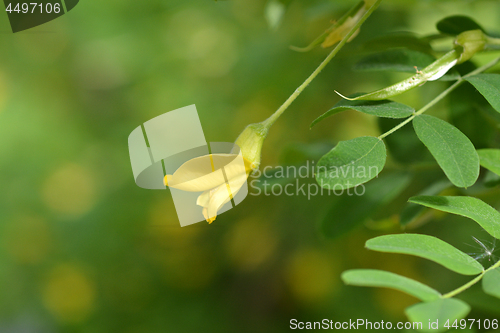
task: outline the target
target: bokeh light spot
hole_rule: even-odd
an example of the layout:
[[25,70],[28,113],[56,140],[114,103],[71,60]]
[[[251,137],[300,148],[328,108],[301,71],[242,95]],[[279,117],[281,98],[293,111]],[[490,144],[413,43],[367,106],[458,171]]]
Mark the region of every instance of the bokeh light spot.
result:
[[66,164],[57,169],[46,179],[42,189],[42,198],[45,204],[55,212],[70,215],[76,217],[88,212],[93,206],[96,200],[96,191],[94,179],[88,170],[76,164]]
[[70,323],[79,323],[86,320],[94,307],[96,293],[94,284],[80,267],[69,264],[60,264],[51,270],[42,292],[43,302],[47,309],[60,321]]
[[339,272],[333,260],[317,250],[308,249],[297,253],[291,259],[285,272],[288,285],[292,294],[298,301],[306,304],[319,303],[331,298],[333,293],[339,286]]
[[261,222],[253,220],[245,220],[234,225],[231,231],[228,233],[226,241],[227,250],[226,252],[233,264],[243,271],[250,271],[254,270],[271,259],[277,247],[277,240],[276,236],[269,226]]

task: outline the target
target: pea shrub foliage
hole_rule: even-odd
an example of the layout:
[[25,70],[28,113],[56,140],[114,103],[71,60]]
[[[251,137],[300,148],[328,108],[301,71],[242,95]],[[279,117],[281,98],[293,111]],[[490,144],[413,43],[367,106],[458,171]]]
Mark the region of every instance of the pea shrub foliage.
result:
[[[421,156],[429,153],[443,172],[418,195],[411,197],[400,215],[400,223],[405,226],[419,219],[428,208],[466,217],[476,222],[495,239],[500,238],[500,212],[481,200],[470,196],[438,196],[445,189],[454,188],[456,194],[474,185],[485,191],[500,184],[500,149],[494,148],[500,122],[500,75],[491,71],[500,57],[479,67],[475,65],[473,58],[480,53],[488,53],[494,56],[500,49],[500,39],[493,37],[471,18],[463,16],[451,16],[437,22],[437,34],[421,37],[407,33],[383,36],[370,43],[388,46],[384,50],[369,54],[355,64],[355,71],[396,71],[413,73],[409,78],[385,88],[369,93],[356,93],[346,96],[331,109],[312,122],[311,127],[331,116],[348,109],[379,117],[379,124],[383,134],[378,137],[366,136],[340,142],[319,160],[316,179],[320,186],[344,189],[366,183],[366,195],[355,198],[340,198],[322,224],[324,234],[331,237],[344,233],[375,212],[375,208],[392,200],[408,187],[410,176],[403,172],[392,172],[380,177],[376,173],[363,177],[351,177],[351,172],[339,172],[331,177],[330,169],[378,167],[379,172],[385,167],[388,150],[391,157],[409,170],[421,161]],[[467,303],[454,297],[475,284],[481,283],[485,293],[500,298],[500,261],[493,260],[492,249],[475,238],[489,258],[485,263],[483,255],[475,258],[436,237],[412,233],[379,236],[366,242],[366,247],[374,251],[412,255],[430,260],[458,274],[474,276],[471,281],[445,295],[430,287],[412,279],[386,271],[369,269],[354,269],[342,273],[343,282],[350,285],[392,288],[409,294],[422,301],[405,309],[408,320],[423,322],[440,320],[439,332],[448,329],[451,322],[465,318],[471,309]],[[305,48],[293,48],[299,51],[307,51],[318,45],[325,47],[337,45],[333,53],[354,37],[362,23],[381,1],[362,1],[322,35]],[[447,81],[447,87],[419,111],[410,106],[395,102],[391,98],[426,84],[431,85],[433,81]],[[447,96],[451,96],[449,122],[424,113]],[[432,42],[441,39],[449,42],[448,50],[433,50]],[[340,220],[332,218],[341,208],[346,214]]]

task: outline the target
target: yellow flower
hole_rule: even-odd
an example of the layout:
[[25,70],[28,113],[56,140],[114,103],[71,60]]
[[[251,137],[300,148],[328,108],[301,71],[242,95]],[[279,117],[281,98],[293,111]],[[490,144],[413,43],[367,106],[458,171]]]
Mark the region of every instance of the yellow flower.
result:
[[260,162],[260,157],[262,144],[267,132],[267,127],[259,123],[250,125],[241,133],[236,142],[236,146],[239,147],[240,152],[235,148],[231,154],[210,154],[191,159],[183,164],[171,175],[165,176],[164,182],[166,186],[189,192],[203,192],[198,198],[196,204],[203,207],[202,213],[208,223],[212,223],[216,219],[218,210],[228,202],[233,199],[246,182],[247,178],[253,170],[258,169]]

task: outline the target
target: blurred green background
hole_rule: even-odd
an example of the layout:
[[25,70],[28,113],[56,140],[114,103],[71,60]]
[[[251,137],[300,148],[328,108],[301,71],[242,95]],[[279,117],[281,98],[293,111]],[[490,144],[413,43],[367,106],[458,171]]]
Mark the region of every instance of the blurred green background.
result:
[[[291,0],[281,23],[273,30],[265,19],[265,0],[235,0],[231,1],[187,0],[114,1],[83,1],[66,16],[27,31],[12,35],[5,14],[0,23],[0,332],[149,332],[286,332],[293,317],[300,321],[365,319],[391,321],[405,320],[403,309],[417,300],[392,290],[346,287],[340,280],[340,272],[350,268],[381,268],[417,279],[445,293],[469,280],[418,258],[368,252],[363,242],[376,235],[400,231],[397,214],[422,181],[418,177],[395,201],[365,225],[334,240],[323,237],[317,224],[340,198],[332,196],[302,197],[250,196],[236,208],[219,216],[212,225],[201,223],[180,229],[169,192],[144,190],[135,185],[128,155],[127,137],[134,128],[157,115],[195,103],[208,141],[232,142],[246,125],[267,118],[323,60],[329,50],[318,48],[307,54],[290,51],[289,45],[305,46],[357,1]],[[435,33],[435,22],[450,14],[464,14],[473,17],[488,30],[500,33],[500,4],[496,1],[385,1],[362,28],[357,40],[350,42],[273,127],[264,145],[262,166],[301,163],[308,158],[316,160],[339,140],[380,133],[375,118],[352,111],[342,113],[309,130],[309,123],[339,100],[334,89],[346,94],[380,88],[407,75],[403,74],[358,73],[350,70],[366,40],[394,31],[412,31],[421,35]],[[488,239],[470,220],[429,212],[432,222],[416,231],[440,237],[469,253],[470,234]],[[499,302],[473,289],[462,296],[475,307],[469,318],[500,318]],[[448,83],[436,82],[406,94],[398,99],[417,108],[434,98]],[[480,198],[499,207],[498,187]],[[333,223],[343,221],[343,211],[329,215]],[[445,112],[438,106],[430,112],[439,116]],[[477,57],[478,64],[488,60],[490,55]]]

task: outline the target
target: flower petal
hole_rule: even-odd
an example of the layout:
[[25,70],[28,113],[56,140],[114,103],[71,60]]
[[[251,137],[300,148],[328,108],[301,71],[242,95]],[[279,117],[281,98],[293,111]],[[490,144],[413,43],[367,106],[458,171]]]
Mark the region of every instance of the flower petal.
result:
[[225,183],[209,191],[204,192],[199,196],[197,200],[197,204],[204,207],[203,214],[207,222],[211,223],[217,218],[217,214],[221,207],[231,200],[239,191],[246,182],[247,175],[246,174],[238,176],[232,179],[227,183]]
[[195,158],[188,161],[179,167],[173,175],[167,175],[165,178],[165,184],[170,187],[186,191],[195,192],[207,191],[225,183],[224,172],[228,180],[242,175],[246,175],[251,169],[251,163],[240,155],[232,154],[211,154]]

